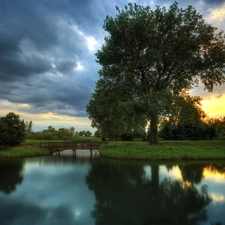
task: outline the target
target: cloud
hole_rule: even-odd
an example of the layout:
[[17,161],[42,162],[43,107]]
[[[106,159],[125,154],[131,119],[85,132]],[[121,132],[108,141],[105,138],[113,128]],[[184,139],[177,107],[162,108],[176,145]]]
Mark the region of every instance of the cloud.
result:
[[216,20],[221,21],[225,19],[225,5],[224,5],[220,8],[218,8],[212,11],[211,15],[210,15],[213,20]]
[[219,195],[215,193],[212,193],[211,196],[214,202],[224,202],[225,201],[225,197],[223,195]]
[[67,75],[71,73],[75,68],[76,66],[77,68],[77,63],[75,61],[68,59],[69,60],[64,60],[59,62],[57,66],[57,70],[61,73]]
[[[101,28],[95,29],[94,35],[90,36],[90,29],[94,28],[93,23],[98,23],[99,18],[96,18],[94,14],[89,12],[90,8],[83,6],[93,5],[92,1],[84,1],[83,3],[71,1],[57,1],[47,3],[41,0],[33,3],[25,0],[21,0],[19,4],[11,0],[1,2],[2,9],[0,20],[0,89],[1,99],[20,104],[28,104],[29,106],[20,109],[30,113],[42,113],[53,112],[57,114],[61,114],[75,116],[86,116],[85,109],[91,93],[94,88],[97,75],[97,70],[92,70],[96,67],[94,54],[95,46],[99,43],[95,37],[97,30],[101,31]],[[66,79],[63,75],[70,75]]]

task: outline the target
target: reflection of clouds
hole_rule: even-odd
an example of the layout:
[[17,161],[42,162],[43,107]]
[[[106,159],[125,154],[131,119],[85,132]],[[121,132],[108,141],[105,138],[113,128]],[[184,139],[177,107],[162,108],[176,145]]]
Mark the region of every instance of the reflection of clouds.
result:
[[213,172],[207,168],[205,168],[203,172],[203,176],[204,176],[206,180],[212,180],[217,183],[221,183],[225,184],[225,174],[217,172],[218,171],[213,171]]
[[77,217],[81,215],[81,211],[76,209],[73,210],[75,217]]
[[213,200],[213,202],[224,202],[225,200],[225,199],[224,195],[220,195],[216,193],[211,193],[211,197]]
[[183,183],[182,181],[182,187],[185,188],[193,186],[192,185],[192,183],[188,181],[184,181]]
[[170,168],[169,172],[167,168],[165,167],[167,166],[160,166],[160,180],[163,180],[164,178],[169,176],[170,177],[174,179],[178,179],[178,180],[182,179],[181,171],[180,170],[178,166],[176,165],[177,166],[173,166],[171,170]]
[[[17,188],[16,192],[11,194],[11,198],[15,201],[24,200],[20,203],[28,207],[34,208],[34,212],[33,214],[35,217],[35,211],[46,211],[47,215],[43,215],[45,221],[36,224],[49,224],[53,221],[51,224],[64,224],[65,220],[69,222],[65,224],[75,224],[76,222],[93,224],[93,220],[89,212],[94,209],[95,199],[93,193],[89,191],[86,185],[86,176],[90,168],[90,164],[85,163],[79,164],[75,164],[69,163],[63,164],[63,159],[61,158],[61,164],[53,164],[55,163],[44,164],[34,159],[27,160],[24,169],[24,180],[21,186]],[[21,211],[22,214],[27,212],[25,211]],[[57,213],[59,216],[55,217]],[[24,225],[29,223],[23,223]]]
[[144,178],[147,180],[151,180],[151,167],[147,165],[145,166],[144,167],[145,174]]
[[67,225],[71,225],[77,223],[77,218],[73,215],[72,211],[68,206],[62,205],[57,206],[53,207],[43,207],[37,202],[29,202],[23,201],[19,198],[8,198],[0,195],[1,208],[0,213],[0,224],[8,225],[12,225],[16,224],[21,225],[39,224],[46,225],[50,225],[65,224],[65,220]]
[[224,191],[225,178],[224,173],[220,173],[216,170],[212,170],[210,166],[205,168],[204,169],[203,173],[204,179],[203,177],[202,183],[206,184],[208,186],[209,194],[212,200],[211,204],[207,207],[209,222],[213,223],[219,222],[220,224],[224,224],[225,222],[224,212],[225,202],[225,189]]
[[[169,171],[166,166],[159,166],[159,178],[161,183],[164,179],[164,178],[169,177],[173,179],[171,180],[180,179],[178,180],[182,179],[182,176],[180,170],[178,166],[173,166],[171,170],[170,168]],[[145,166],[144,167],[145,174],[144,178],[148,180],[151,180],[152,175],[151,166],[147,165]]]

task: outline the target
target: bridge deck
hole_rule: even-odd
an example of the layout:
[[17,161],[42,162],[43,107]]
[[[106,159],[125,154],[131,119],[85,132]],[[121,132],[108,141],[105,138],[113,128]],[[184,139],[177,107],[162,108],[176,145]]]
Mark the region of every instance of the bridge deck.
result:
[[58,155],[61,151],[68,150],[73,150],[73,153],[76,153],[76,150],[90,150],[92,153],[92,150],[98,150],[100,146],[100,145],[104,144],[108,144],[105,142],[40,142],[40,147],[42,148],[46,148],[53,154],[54,152],[58,152]]

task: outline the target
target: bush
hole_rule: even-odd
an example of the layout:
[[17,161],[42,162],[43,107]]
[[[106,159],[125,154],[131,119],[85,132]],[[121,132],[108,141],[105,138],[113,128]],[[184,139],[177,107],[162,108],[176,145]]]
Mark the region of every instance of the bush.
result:
[[6,146],[11,146],[20,144],[21,142],[25,140],[26,132],[26,128],[24,120],[20,120],[20,117],[14,113],[13,112],[9,112],[5,117],[1,117],[0,120],[0,145],[1,147]]

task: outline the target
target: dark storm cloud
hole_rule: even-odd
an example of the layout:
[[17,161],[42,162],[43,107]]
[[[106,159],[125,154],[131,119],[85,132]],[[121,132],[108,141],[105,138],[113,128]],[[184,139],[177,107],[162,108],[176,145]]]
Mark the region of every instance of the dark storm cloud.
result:
[[202,2],[204,2],[210,5],[217,5],[218,6],[225,3],[224,0],[205,0]]
[[19,39],[14,37],[9,33],[8,34],[5,30],[1,30],[0,28],[0,46],[1,52],[0,50],[0,55],[9,55],[11,54],[19,51]]
[[[102,19],[96,12],[95,1],[63,1],[61,0],[49,1],[8,0],[0,2],[0,94],[0,98],[15,103],[25,103],[31,105],[23,111],[43,113],[51,111],[60,114],[84,116],[87,102],[94,87],[97,75],[97,71],[92,68],[84,68],[84,72],[76,70],[79,61],[87,65],[93,64],[95,60],[93,52],[88,52],[87,39],[88,35],[97,36],[102,30],[100,23],[102,23]],[[70,75],[70,78],[63,79],[60,75]]]
[[24,78],[29,77],[35,74],[40,74],[48,71],[51,70],[51,66],[42,58],[37,56],[23,57],[23,58],[20,56],[16,54],[12,57],[3,56],[1,57],[0,55],[0,75],[1,81],[8,81],[10,82],[20,80]]
[[75,68],[77,65],[78,64],[74,61],[70,60],[62,60],[64,61],[60,61],[57,66],[58,71],[63,74],[67,75],[71,73]]
[[55,23],[53,23],[54,17],[52,17],[50,13],[45,10],[44,5],[44,1],[33,1],[23,0],[17,1],[11,0],[3,1],[1,3],[0,19],[1,29],[4,30],[11,35],[15,40],[17,42],[27,38],[32,41],[35,47],[39,49],[46,49],[47,46],[55,45],[55,44],[59,43],[55,28]]
[[[31,113],[35,111],[35,113],[46,113],[50,111],[57,114],[61,114],[73,116],[86,116],[85,109],[88,101],[93,90],[94,79],[89,77],[82,73],[81,73],[70,76],[56,75],[39,77],[36,81],[30,82],[23,84],[18,85],[14,84],[15,85],[11,84],[7,87],[10,87],[10,91],[7,91],[7,88],[4,88],[3,92],[0,92],[2,98],[7,98],[10,102],[19,103],[26,103],[32,106],[22,109],[25,111]],[[1,91],[1,84],[0,89]]]

